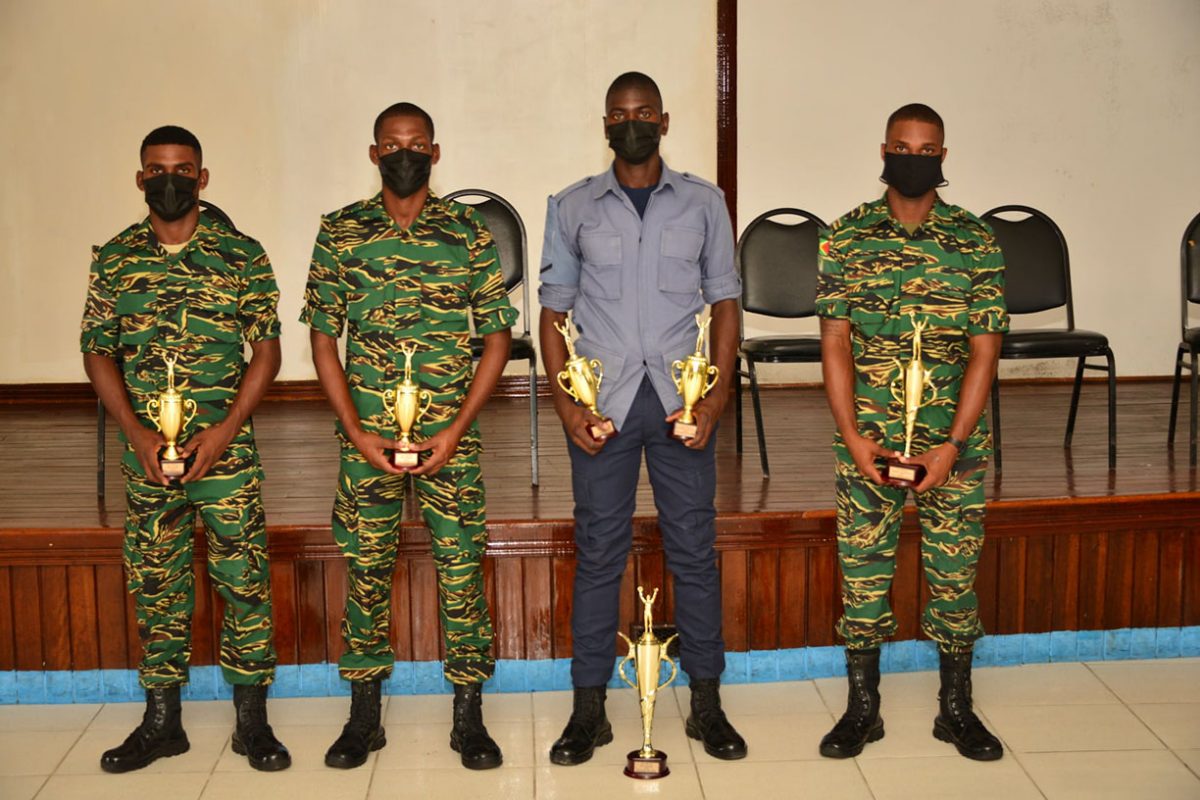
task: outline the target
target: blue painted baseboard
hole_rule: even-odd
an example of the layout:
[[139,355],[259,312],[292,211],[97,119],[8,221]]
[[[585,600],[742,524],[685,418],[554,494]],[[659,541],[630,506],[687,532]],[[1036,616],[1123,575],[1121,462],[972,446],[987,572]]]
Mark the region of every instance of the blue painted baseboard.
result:
[[[1200,657],[1200,626],[1177,628],[1145,628],[1096,631],[1070,631],[983,637],[976,646],[974,664],[981,667],[1042,663],[1131,659]],[[0,704],[28,703],[90,703],[142,701],[135,670],[91,670],[87,671],[0,671]],[[793,649],[727,653],[722,681],[727,684],[812,679],[845,675],[842,647],[810,647]],[[500,660],[485,690],[491,692],[520,692],[571,689],[570,659],[546,660]],[[334,664],[280,665],[270,694],[275,697],[305,697],[349,695],[349,684],[339,678]],[[393,695],[450,693],[453,687],[443,678],[441,662],[397,662],[384,691]],[[939,656],[931,641],[911,640],[887,643],[882,647],[881,664],[883,672],[905,672],[937,669]],[[224,681],[218,666],[193,667],[183,694],[185,700],[231,699],[232,687]],[[678,683],[686,685],[688,676],[680,669]],[[614,688],[624,685],[615,676],[609,685]]]

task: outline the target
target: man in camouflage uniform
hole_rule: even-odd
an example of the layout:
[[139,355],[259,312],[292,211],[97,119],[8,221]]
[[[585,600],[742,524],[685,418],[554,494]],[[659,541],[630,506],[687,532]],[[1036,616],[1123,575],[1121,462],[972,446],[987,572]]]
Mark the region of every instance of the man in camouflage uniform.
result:
[[[232,747],[262,771],[287,768],[291,758],[267,725],[265,699],[275,669],[265,519],[261,498],[262,475],[250,417],[280,367],[278,293],[269,261],[260,244],[196,205],[198,194],[209,182],[198,140],[185,129],[169,126],[153,130],[142,143],[137,185],[145,192],[150,214],[95,250],[82,324],[81,347],[88,376],[107,409],[119,422],[126,447],[121,463],[128,494],[124,554],[129,590],[134,594],[143,655],[138,674],[148,700],[144,722],[120,746],[102,754],[101,767],[116,773],[141,768],[158,758],[188,751],[189,744],[180,719],[180,687],[188,680],[193,602],[193,521],[198,511],[206,530],[209,575],[226,605],[219,653],[222,673],[233,686],[238,719]],[[166,478],[158,458],[165,439],[154,428],[152,402],[166,387],[171,359],[178,389],[197,404],[196,420],[184,429],[182,454],[190,465],[181,479]],[[248,366],[243,359],[243,343],[249,343],[254,354]]]
[[1003,293],[1003,259],[989,227],[970,213],[942,201],[937,193],[945,151],[943,120],[929,107],[912,103],[889,117],[883,146],[885,196],[843,215],[822,240],[817,306],[821,321],[825,387],[838,429],[835,435],[837,520],[844,612],[837,629],[846,642],[850,690],[847,712],[821,743],[821,754],[838,759],[853,756],[885,733],[879,711],[879,646],[897,627],[888,602],[906,490],[886,483],[876,459],[898,456],[904,441],[903,405],[892,393],[912,355],[914,326],[924,324],[922,364],[929,370],[936,397],[917,412],[910,463],[924,467],[927,474],[913,487],[922,531],[922,558],[931,593],[921,628],[940,648],[940,710],[933,733],[973,760],[1000,759],[1003,748],[971,711],[970,670],[973,643],[982,633],[973,586],[983,538],[984,476],[992,445],[983,410],[995,372],[1001,337],[1008,325]]
[[[479,464],[480,440],[475,418],[494,389],[508,357],[511,327],[517,314],[508,301],[491,235],[479,215],[469,207],[441,200],[428,189],[430,168],[441,156],[429,114],[407,102],[384,109],[377,119],[369,157],[383,175],[382,192],[323,217],[313,254],[301,320],[310,327],[314,365],[336,415],[342,458],[333,513],[333,532],[349,566],[348,597],[342,629],[345,646],[338,670],[352,685],[351,718],[326,755],[327,766],[356,768],[386,743],[380,722],[381,683],[392,671],[394,656],[389,639],[391,593],[405,484],[411,478],[433,545],[445,646],[444,675],[455,687],[452,745],[469,769],[498,767],[503,756],[481,721],[481,686],[493,674],[492,629],[484,591],[482,561],[486,544],[484,493]],[[408,471],[390,461],[396,424],[385,408],[384,395],[404,380],[405,347],[414,347],[413,379],[433,396],[429,410],[414,428],[422,463]],[[471,324],[484,341],[484,352],[472,380]],[[345,369],[338,358],[337,340],[349,324]]]

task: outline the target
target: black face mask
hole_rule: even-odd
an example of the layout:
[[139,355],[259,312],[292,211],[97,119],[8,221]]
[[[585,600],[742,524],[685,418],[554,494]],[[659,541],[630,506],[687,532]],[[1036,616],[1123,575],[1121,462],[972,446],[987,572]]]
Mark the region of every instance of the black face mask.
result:
[[379,168],[384,182],[399,198],[407,198],[415,193],[428,183],[431,171],[432,157],[429,153],[421,153],[405,149],[379,157]]
[[147,205],[158,217],[168,222],[176,221],[186,215],[195,205],[197,201],[196,195],[197,179],[174,174],[165,174],[143,179],[143,184]]
[[636,165],[644,163],[657,151],[661,137],[660,123],[637,120],[628,120],[607,126],[606,130],[610,146],[617,156],[628,163]]
[[942,173],[941,166],[942,160],[940,156],[927,156],[886,152],[884,156],[884,168],[881,180],[898,191],[902,195],[909,198],[917,198],[938,187],[947,185]]

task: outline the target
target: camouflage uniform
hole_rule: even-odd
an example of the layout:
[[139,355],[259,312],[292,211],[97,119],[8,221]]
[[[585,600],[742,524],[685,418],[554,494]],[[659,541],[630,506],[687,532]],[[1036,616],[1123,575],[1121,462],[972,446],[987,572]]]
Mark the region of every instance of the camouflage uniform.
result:
[[[453,422],[471,381],[471,322],[480,336],[510,328],[518,315],[508,301],[491,235],[474,210],[430,195],[419,217],[404,231],[390,218],[379,194],[323,217],[312,257],[301,321],[317,331],[338,339],[349,322],[345,370],[350,393],[365,431],[395,438],[397,426],[384,409],[383,394],[401,383],[405,361],[400,345],[415,342],[414,379],[434,396],[428,412],[413,429],[416,440],[427,439]],[[480,439],[477,425],[472,423],[451,460],[436,475],[412,476],[423,517],[431,532],[445,642],[445,676],[454,683],[481,683],[493,673],[492,629],[483,586],[482,558],[486,543],[484,492],[478,462]],[[341,462],[332,522],[335,539],[349,562],[347,605],[342,630],[346,650],[338,662],[341,676],[354,682],[390,676],[394,659],[389,637],[391,590],[406,477],[373,469],[347,438],[339,423]]]
[[[177,388],[199,405],[196,417],[180,437],[181,441],[223,420],[237,393],[244,371],[243,344],[278,337],[280,328],[276,312],[278,292],[268,258],[259,243],[202,213],[193,238],[178,255],[161,249],[148,220],[133,225],[94,252],[82,325],[81,350],[117,359],[133,410],[147,427],[154,427],[146,404],[166,388],[166,355],[175,354]],[[190,654],[194,585],[192,564],[194,515],[199,512],[207,532],[208,572],[225,604],[219,660],[226,679],[233,684],[263,684],[272,681],[276,659],[273,643],[265,518],[261,498],[262,474],[250,420],[246,422],[207,474],[195,482],[167,487],[149,482],[128,441],[121,463],[128,493],[124,557],[129,589],[134,595],[144,657],[138,669],[143,687],[163,687],[186,683]]]
[[[839,219],[822,240],[817,305],[819,316],[850,321],[855,378],[855,400],[859,433],[891,449],[903,451],[904,429],[902,404],[892,396],[892,384],[899,376],[896,359],[905,365],[911,358],[913,311],[930,325],[923,334],[923,359],[937,392],[936,400],[918,411],[912,453],[923,453],[948,439],[969,354],[969,336],[1007,331],[1008,319],[1003,296],[1003,259],[989,227],[973,215],[938,199],[925,221],[910,234],[892,218],[885,198],[862,205]],[[967,650],[982,633],[973,585],[983,538],[984,498],[983,480],[992,443],[983,413],[944,485],[915,496],[922,530],[922,559],[932,596],[923,614],[922,629],[946,651]],[[850,648],[871,648],[896,631],[896,624],[888,601],[906,489],[875,485],[860,474],[839,434],[835,435],[838,542],[843,576],[844,614],[837,627]]]

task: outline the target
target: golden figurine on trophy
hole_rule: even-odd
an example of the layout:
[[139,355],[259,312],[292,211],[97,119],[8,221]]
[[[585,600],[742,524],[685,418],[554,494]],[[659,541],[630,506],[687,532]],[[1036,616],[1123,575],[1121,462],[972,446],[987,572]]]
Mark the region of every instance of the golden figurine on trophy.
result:
[[383,401],[390,417],[398,426],[400,433],[398,447],[392,454],[392,464],[399,469],[410,469],[417,466],[419,459],[419,452],[412,449],[411,432],[413,427],[427,412],[432,402],[432,395],[429,391],[420,389],[412,377],[412,358],[417,349],[417,343],[405,343],[400,346],[405,356],[404,378],[398,389],[385,391]]
[[599,389],[603,379],[603,365],[597,358],[588,359],[576,353],[574,343],[571,336],[569,323],[561,324],[555,322],[554,327],[563,336],[568,352],[568,358],[563,369],[556,375],[559,385],[565,393],[587,408],[590,412],[601,420],[600,424],[589,425],[589,434],[598,442],[616,435],[616,431],[612,421],[603,415],[597,407]]
[[172,482],[185,474],[187,466],[177,447],[179,438],[185,428],[194,418],[197,412],[197,404],[193,399],[184,397],[175,384],[175,367],[178,357],[174,354],[169,354],[164,358],[167,368],[167,389],[157,397],[149,400],[147,406],[151,421],[162,434],[165,441],[165,447],[159,459],[163,474]]
[[671,366],[671,378],[683,400],[684,405],[682,414],[675,424],[673,430],[673,437],[682,440],[694,438],[697,430],[692,408],[712,389],[719,377],[719,369],[714,365],[710,365],[709,359],[705,354],[705,340],[712,317],[705,319],[702,314],[697,314],[695,318],[699,329],[694,353],[685,360],[675,360]]
[[[903,457],[912,457],[912,443],[918,410],[937,399],[937,390],[933,384],[929,370],[924,367],[922,359],[922,333],[928,326],[928,319],[918,323],[915,312],[909,312],[913,327],[912,356],[906,367],[897,359],[895,363],[899,373],[891,388],[893,396],[903,403],[905,435]],[[883,476],[888,484],[899,487],[911,487],[920,483],[926,471],[924,466],[917,464],[908,464],[895,457],[887,460]]]
[[[677,634],[664,641],[658,640],[653,631],[652,606],[658,594],[658,588],[647,598],[642,586],[638,586],[638,595],[643,604],[643,632],[636,642],[619,632],[630,648],[623,660],[618,664],[617,671],[623,681],[638,692],[642,724],[643,740],[641,749],[629,752],[624,774],[630,778],[653,779],[665,777],[670,773],[666,763],[667,754],[654,748],[651,743],[651,735],[657,691],[669,686],[677,676],[678,667],[667,654],[668,647]],[[660,665],[664,661],[670,666],[671,671],[666,681],[659,683]],[[629,679],[624,668],[627,663],[633,663],[636,681]]]

